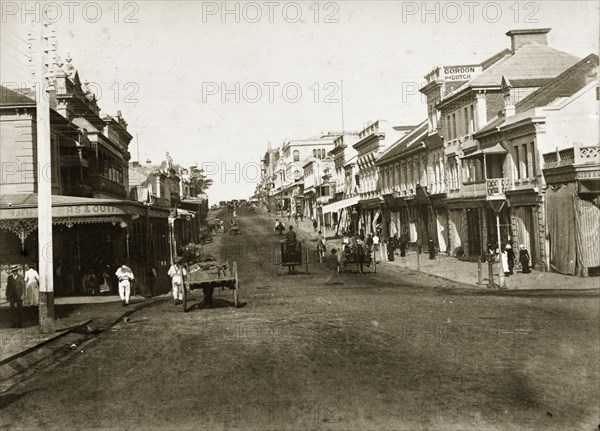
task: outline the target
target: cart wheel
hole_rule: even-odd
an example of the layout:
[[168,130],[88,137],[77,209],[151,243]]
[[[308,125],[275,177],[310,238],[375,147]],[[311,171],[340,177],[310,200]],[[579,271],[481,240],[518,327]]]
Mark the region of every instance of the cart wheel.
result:
[[187,312],[187,286],[184,284],[182,287],[182,291],[183,301],[182,299],[183,307],[183,311],[184,313]]
[[235,279],[234,292],[234,302],[236,309],[238,306],[238,298],[239,280],[237,268],[237,263],[234,261],[233,263],[232,274]]

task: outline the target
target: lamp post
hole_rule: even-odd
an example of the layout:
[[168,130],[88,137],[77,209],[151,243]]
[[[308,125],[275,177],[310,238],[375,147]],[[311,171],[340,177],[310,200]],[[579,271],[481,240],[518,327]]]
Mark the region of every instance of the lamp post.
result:
[[[500,257],[500,253],[502,253],[501,246],[500,214],[503,208],[505,203],[505,199],[494,199],[489,201],[490,205],[495,212],[496,220],[497,240],[498,252],[499,250],[498,256]],[[499,274],[498,272],[499,280],[499,287],[503,289],[505,286],[505,279],[504,272],[502,266],[502,259],[500,258],[498,260]]]

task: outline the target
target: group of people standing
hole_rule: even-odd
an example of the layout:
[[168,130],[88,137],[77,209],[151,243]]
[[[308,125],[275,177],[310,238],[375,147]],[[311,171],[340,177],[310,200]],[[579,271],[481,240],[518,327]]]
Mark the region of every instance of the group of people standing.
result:
[[499,253],[501,267],[505,277],[507,277],[514,274],[514,269],[517,259],[522,269],[522,273],[525,274],[531,273],[532,264],[530,254],[523,244],[519,244],[518,258],[515,252],[516,242],[511,245],[511,243],[505,243],[499,250],[494,243],[488,243],[487,248],[487,254],[493,258]]

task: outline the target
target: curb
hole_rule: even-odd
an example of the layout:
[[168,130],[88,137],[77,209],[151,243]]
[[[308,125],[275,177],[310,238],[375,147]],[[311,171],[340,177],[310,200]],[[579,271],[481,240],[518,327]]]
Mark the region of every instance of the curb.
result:
[[[82,322],[66,328],[60,329],[60,333],[53,336],[4,359],[0,361],[0,367],[10,364],[13,361],[23,357],[73,332],[75,332],[79,329],[86,326],[94,320],[94,318],[92,318]],[[127,317],[140,310],[147,307],[162,302],[154,299],[158,297],[154,297],[149,300],[146,300],[138,305],[131,308],[119,316],[102,329],[98,334],[120,322],[125,317]]]

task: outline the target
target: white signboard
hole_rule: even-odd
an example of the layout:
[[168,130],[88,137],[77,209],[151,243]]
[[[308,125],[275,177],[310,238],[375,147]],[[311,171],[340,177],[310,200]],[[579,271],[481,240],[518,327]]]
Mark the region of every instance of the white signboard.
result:
[[442,71],[442,78],[448,81],[467,81],[472,79],[476,76],[482,71],[482,67],[477,65],[459,65],[457,66],[443,66]]

